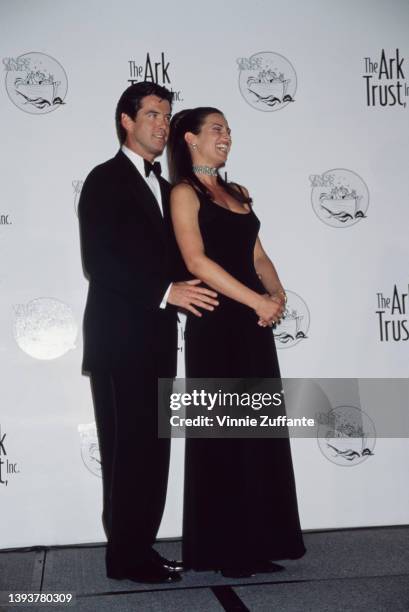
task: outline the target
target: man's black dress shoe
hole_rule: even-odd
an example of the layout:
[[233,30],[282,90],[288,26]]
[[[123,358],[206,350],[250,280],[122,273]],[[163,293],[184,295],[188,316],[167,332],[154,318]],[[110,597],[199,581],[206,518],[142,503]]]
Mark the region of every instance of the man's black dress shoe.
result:
[[129,580],[137,582],[152,583],[174,583],[180,581],[181,577],[179,573],[175,571],[170,571],[164,567],[161,563],[153,560],[149,560],[144,563],[136,566],[132,570],[112,569],[114,568],[107,569],[107,574],[108,578],[119,580]]
[[167,571],[172,572],[180,572],[184,570],[183,562],[178,560],[169,560],[162,556],[154,549],[152,549],[152,559],[156,562],[160,563]]

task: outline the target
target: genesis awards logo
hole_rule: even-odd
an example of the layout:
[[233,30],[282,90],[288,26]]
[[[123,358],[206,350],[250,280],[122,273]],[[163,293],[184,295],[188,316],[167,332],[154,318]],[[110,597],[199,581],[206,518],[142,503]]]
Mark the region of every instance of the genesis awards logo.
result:
[[392,293],[386,296],[381,292],[377,293],[377,307],[379,338],[380,342],[399,341],[407,341],[409,338],[409,329],[407,312],[408,308],[409,284],[406,292],[399,291],[395,283]]
[[128,84],[134,84],[140,81],[149,81],[164,86],[172,92],[174,102],[178,102],[183,101],[182,91],[173,89],[171,82],[171,78],[169,74],[170,68],[170,63],[167,59],[164,52],[161,52],[159,62],[148,52],[142,63],[135,60],[128,60]]
[[310,324],[310,314],[307,306],[303,299],[295,292],[286,290],[287,298],[286,308],[283,316],[279,323],[273,327],[273,332],[277,348],[289,348],[308,338],[308,332]]
[[317,414],[315,419],[319,424],[317,435],[318,443],[321,451],[326,458],[337,465],[342,466],[358,465],[374,455],[373,451],[376,443],[376,434],[373,421],[364,411],[354,406],[338,406],[327,413]]
[[20,473],[20,470],[17,462],[12,461],[8,454],[6,450],[6,439],[7,435],[2,429],[0,424],[0,485],[7,486],[9,481],[9,477],[14,475]]
[[72,180],[72,185],[74,193],[74,209],[77,216],[78,216],[78,207],[79,199],[83,185],[84,181],[82,180]]
[[367,211],[369,204],[369,191],[363,179],[357,174],[350,170],[338,168],[327,171],[320,175],[310,175],[311,193],[311,200],[313,209],[318,218],[327,225],[337,228],[346,227],[353,225],[367,217]]
[[8,57],[2,59],[6,72],[5,86],[10,99],[19,109],[32,114],[44,114],[54,110],[63,104],[67,93],[68,85],[67,76],[64,69],[58,61],[46,54],[34,52],[21,55],[16,58]]
[[78,425],[78,429],[80,437],[81,452],[81,456],[85,466],[91,473],[102,478],[101,460],[96,428],[95,422],[88,424],[82,424]]
[[363,78],[365,82],[365,93],[366,105],[369,107],[375,107],[400,106],[406,108],[407,102],[404,98],[409,97],[409,87],[405,79],[405,75],[403,69],[404,58],[400,56],[399,48],[391,57],[386,54],[383,48],[379,57],[376,60],[371,57],[364,57],[364,73]]
[[75,342],[77,335],[78,327],[71,309],[67,304],[52,298],[38,298],[24,304],[14,306],[14,336],[18,345],[25,353],[34,358],[42,360],[50,360],[60,357],[75,347]]
[[282,55],[272,52],[258,52],[247,58],[237,58],[237,62],[239,70],[239,86],[241,94],[248,104],[257,110],[269,112],[279,110],[287,106],[290,102],[294,102],[297,85],[297,76],[292,64]]

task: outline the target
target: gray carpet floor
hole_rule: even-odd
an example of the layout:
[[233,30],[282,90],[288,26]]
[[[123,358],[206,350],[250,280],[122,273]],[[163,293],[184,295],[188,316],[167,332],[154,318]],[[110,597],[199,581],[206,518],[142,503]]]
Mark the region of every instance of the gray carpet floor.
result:
[[[74,547],[39,548],[28,550],[0,551],[0,612],[13,612],[19,607],[6,605],[8,592],[74,593],[76,599],[74,605],[54,606],[49,604],[20,607],[27,612],[40,612],[61,610],[87,612],[107,611],[176,612],[215,612],[219,611],[238,612],[248,610],[258,612],[340,612],[351,611],[392,612],[409,611],[409,527],[393,527],[304,533],[307,554],[300,560],[282,562],[287,570],[276,574],[261,574],[245,579],[227,579],[214,572],[184,572],[182,581],[173,585],[153,585],[111,580],[105,577],[104,557],[105,547],[99,544]],[[160,553],[169,558],[180,558],[180,541],[160,541],[156,546]]]

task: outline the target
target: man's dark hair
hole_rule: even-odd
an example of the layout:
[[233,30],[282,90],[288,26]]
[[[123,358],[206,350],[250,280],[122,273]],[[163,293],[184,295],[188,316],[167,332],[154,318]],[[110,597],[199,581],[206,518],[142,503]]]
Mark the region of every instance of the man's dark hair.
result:
[[172,108],[173,93],[166,88],[150,81],[143,81],[129,86],[122,94],[117,104],[115,116],[116,128],[118,137],[121,144],[125,143],[126,137],[126,131],[121,124],[121,114],[124,113],[134,120],[137,113],[141,107],[142,99],[147,96],[152,95],[156,96],[161,99],[167,100]]

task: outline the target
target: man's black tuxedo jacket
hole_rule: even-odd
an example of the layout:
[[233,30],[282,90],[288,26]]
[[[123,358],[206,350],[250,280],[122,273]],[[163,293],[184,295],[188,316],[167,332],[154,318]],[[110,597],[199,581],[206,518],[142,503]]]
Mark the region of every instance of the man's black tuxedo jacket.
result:
[[152,353],[160,353],[160,376],[173,377],[176,373],[177,338],[176,309],[168,305],[164,310],[159,307],[168,285],[172,282],[171,273],[172,250],[175,244],[171,227],[169,208],[170,185],[163,179],[159,178],[164,214],[163,218],[158,204],[148,185],[133,164],[120,150],[115,157],[93,169],[84,182],[79,203],[80,230],[84,270],[89,280],[89,289],[84,318],[84,349],[83,370],[87,372],[137,366],[138,370]]

